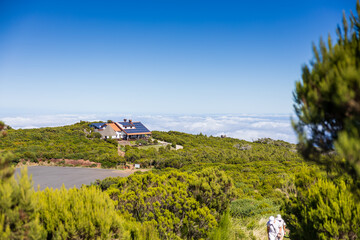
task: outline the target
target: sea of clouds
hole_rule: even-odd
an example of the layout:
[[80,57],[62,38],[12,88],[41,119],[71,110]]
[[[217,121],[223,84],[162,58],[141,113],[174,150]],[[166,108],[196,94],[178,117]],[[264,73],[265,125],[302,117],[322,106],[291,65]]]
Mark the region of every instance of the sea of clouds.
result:
[[195,134],[203,134],[215,136],[226,135],[226,136],[251,141],[261,138],[269,137],[269,138],[282,140],[296,144],[296,136],[291,126],[290,115],[158,115],[160,114],[152,115],[116,114],[55,114],[53,115],[44,115],[0,117],[0,119],[15,129],[22,128],[32,128],[60,126],[76,123],[81,120],[86,121],[105,121],[109,119],[116,121],[121,121],[125,118],[135,121],[140,121],[151,130],[167,131],[172,130]]

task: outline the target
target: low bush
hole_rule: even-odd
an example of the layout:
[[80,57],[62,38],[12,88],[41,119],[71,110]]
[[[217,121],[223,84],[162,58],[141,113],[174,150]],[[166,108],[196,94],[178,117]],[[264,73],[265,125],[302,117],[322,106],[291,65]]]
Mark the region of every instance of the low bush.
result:
[[231,216],[235,217],[244,218],[249,218],[249,217],[269,215],[270,214],[279,212],[279,205],[275,205],[270,199],[264,199],[260,200],[252,199],[248,199],[244,198],[246,199],[238,199],[232,202],[231,205],[230,210]]
[[171,239],[179,237],[188,239],[195,238],[193,239],[207,238],[213,229],[217,227],[217,221],[220,217],[228,208],[232,196],[233,182],[223,172],[216,169],[207,169],[201,172],[190,174],[177,171],[167,171],[162,173],[156,174],[150,172],[142,174],[135,174],[125,178],[109,178],[97,183],[104,189],[115,202],[119,211],[123,214],[129,214],[138,221],[145,223],[154,223],[158,230],[160,237],[164,239]]
[[290,230],[290,237],[293,239],[360,239],[360,208],[358,196],[353,194],[351,190],[351,184],[347,183],[341,178],[333,181],[318,172],[313,170],[304,169],[296,175],[296,194],[292,195],[284,204],[284,218],[287,222]]
[[45,239],[46,232],[39,219],[39,216],[37,212],[36,200],[34,198],[34,191],[32,188],[32,181],[27,178],[27,170],[23,169],[21,172],[21,176],[17,182],[13,176],[13,170],[9,167],[11,155],[0,153],[0,239]]
[[80,189],[75,188],[67,190],[63,187],[59,190],[48,189],[36,193],[35,196],[39,210],[40,221],[42,222],[47,234],[47,239],[109,239],[120,238],[123,234],[122,220],[119,215],[115,212],[113,203],[105,193],[93,186],[88,188],[84,187]]

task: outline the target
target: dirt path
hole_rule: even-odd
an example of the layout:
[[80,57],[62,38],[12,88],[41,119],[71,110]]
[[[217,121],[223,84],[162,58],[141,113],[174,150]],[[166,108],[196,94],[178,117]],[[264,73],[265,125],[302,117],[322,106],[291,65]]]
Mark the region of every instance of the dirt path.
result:
[[93,162],[86,160],[80,159],[76,160],[72,159],[50,159],[46,160],[38,159],[38,162],[34,162],[28,161],[22,159],[16,166],[16,168],[26,166],[60,166],[67,165],[65,166],[84,167],[94,167],[101,168],[101,163]]
[[[172,144],[164,141],[158,140],[158,142],[164,146],[169,145],[170,145]],[[183,149],[183,146],[181,145],[176,145],[175,151],[176,150]]]
[[118,145],[118,155],[122,157],[125,157],[125,152],[120,150],[120,145]]

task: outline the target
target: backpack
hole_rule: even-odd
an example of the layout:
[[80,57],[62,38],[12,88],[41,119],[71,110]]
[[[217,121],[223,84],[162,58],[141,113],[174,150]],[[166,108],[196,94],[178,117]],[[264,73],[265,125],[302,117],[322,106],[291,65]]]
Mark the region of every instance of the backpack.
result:
[[276,226],[275,228],[274,223],[270,223],[269,226],[270,230],[272,227],[272,231],[268,231],[271,233],[272,233],[276,234],[277,230],[276,232]]

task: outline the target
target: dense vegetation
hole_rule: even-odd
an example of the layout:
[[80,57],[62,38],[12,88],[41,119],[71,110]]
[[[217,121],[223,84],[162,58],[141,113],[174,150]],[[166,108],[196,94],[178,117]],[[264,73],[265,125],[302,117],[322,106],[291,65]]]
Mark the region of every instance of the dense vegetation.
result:
[[202,135],[193,135],[177,132],[153,132],[153,137],[174,144],[182,145],[185,149],[174,151],[170,146],[157,148],[149,146],[145,149],[136,147],[126,146],[126,152],[125,159],[117,155],[117,145],[97,138],[93,138],[89,131],[87,122],[81,122],[70,126],[33,129],[8,130],[8,134],[0,140],[0,149],[13,152],[12,162],[16,163],[21,159],[33,161],[44,160],[55,158],[84,159],[102,163],[102,167],[112,167],[121,162],[126,161],[132,163],[141,163],[142,167],[153,167],[159,169],[174,168],[190,172],[209,167],[216,167],[226,172],[234,181],[237,196],[262,197],[271,197],[276,198],[293,190],[293,175],[287,169],[297,169],[303,164],[301,157],[297,154],[295,145],[280,141],[276,141],[269,139],[261,139],[253,143],[241,140],[228,138],[210,137]]
[[358,239],[360,236],[360,208],[359,199],[351,191],[352,184],[351,178],[342,176],[334,179],[329,179],[324,173],[304,168],[296,176],[296,195],[293,195],[285,201],[284,208],[289,227],[291,230],[291,237],[295,239]]
[[[153,173],[149,173],[135,177],[136,181],[131,179],[107,179],[100,183],[113,199],[122,206],[129,201],[146,205],[151,194],[148,190],[155,183],[161,182],[165,192],[167,188],[173,185],[169,182],[162,182],[158,179],[167,179],[174,174],[170,167],[177,168],[182,173],[197,175],[215,168],[231,178],[234,184],[234,197],[229,208],[225,208],[221,213],[225,215],[229,209],[230,222],[225,225],[217,225],[223,229],[229,228],[229,239],[256,239],[266,234],[264,230],[266,217],[272,214],[282,212],[291,230],[291,238],[296,239],[327,239],[356,239],[360,236],[358,215],[360,207],[358,198],[350,191],[357,188],[357,183],[347,174],[332,165],[320,166],[305,162],[296,150],[296,146],[285,142],[268,139],[260,139],[252,143],[236,139],[226,138],[209,137],[202,135],[193,135],[171,131],[169,132],[154,132],[153,136],[160,140],[183,145],[185,149],[174,151],[165,148],[155,149],[141,149],[133,147],[127,147],[126,160],[140,162],[144,165],[154,166],[159,171],[154,171],[161,176],[155,177]],[[155,209],[144,207],[140,209],[145,218],[138,217],[134,210],[140,206],[129,205],[129,208],[120,208],[122,212],[128,213],[141,222],[156,220],[156,224],[162,223],[165,218],[160,218],[151,214]],[[341,155],[334,153],[320,156],[325,161],[341,162]],[[164,221],[171,224],[172,228],[166,231],[178,229],[177,235],[184,237],[181,227],[170,221]],[[217,235],[209,232],[202,237],[210,238]],[[122,194],[120,198],[112,193]],[[159,194],[159,199],[168,199],[163,197]],[[167,214],[176,219],[176,215]],[[222,232],[214,229],[213,232]],[[212,186],[207,189],[217,188]],[[128,193],[130,187],[132,193]],[[160,201],[160,207],[164,204]],[[210,181],[203,181],[198,177],[204,183]]]
[[[281,204],[284,199],[295,194],[295,173],[303,168],[315,168],[319,171],[326,171],[307,164],[296,151],[296,146],[282,141],[267,139],[260,139],[252,143],[236,139],[207,136],[201,134],[194,135],[172,131],[168,132],[159,132],[155,131],[152,136],[156,139],[183,146],[185,148],[175,151],[168,147],[149,147],[144,149],[130,146],[126,146],[126,160],[132,162],[155,168],[151,173],[145,173],[124,178],[109,178],[97,183],[118,204],[118,208],[123,214],[128,213],[139,222],[154,222],[159,232],[160,237],[164,239],[177,236],[188,238],[188,230],[184,224],[184,218],[188,217],[186,213],[180,216],[178,212],[183,212],[187,205],[179,207],[176,202],[185,203],[184,199],[195,198],[197,209],[210,208],[210,212],[202,217],[203,226],[207,226],[208,231],[201,233],[201,228],[191,229],[193,236],[211,239],[256,239],[267,234],[264,219],[271,214],[279,213]],[[215,179],[231,179],[231,193],[221,192],[224,184]],[[193,226],[201,226],[196,217],[199,213],[193,212]],[[214,205],[206,200],[208,196],[213,196]],[[209,223],[214,216],[217,224],[211,225],[205,225]],[[220,203],[224,204],[221,208],[215,207]],[[199,192],[206,197],[198,197]],[[151,205],[155,201],[159,203],[155,206]],[[193,211],[190,207],[185,212]],[[193,191],[198,188],[204,191],[199,190]]]
[[[352,189],[356,188],[356,182],[348,175],[327,167],[320,167],[306,163],[297,152],[296,146],[285,142],[268,139],[260,139],[252,143],[241,140],[183,133],[171,131],[153,133],[154,138],[176,144],[180,144],[185,148],[178,150],[173,150],[169,147],[148,146],[144,148],[126,146],[125,160],[154,168],[152,172],[134,174],[126,178],[109,178],[97,182],[94,186],[77,189],[47,190],[35,193],[31,189],[31,183],[23,176],[18,184],[11,176],[10,162],[17,158],[11,154],[2,152],[1,181],[1,236],[17,239],[13,236],[27,236],[34,239],[91,239],[96,238],[111,239],[256,239],[265,235],[265,219],[271,214],[282,212],[294,239],[305,239],[318,233],[318,239],[328,239],[332,237],[355,239],[359,234],[359,207],[357,195],[352,193]],[[0,139],[3,145],[11,146],[11,137],[25,130],[8,130],[8,134]],[[90,139],[84,134],[84,140],[106,146],[113,151],[116,146],[103,140]],[[79,126],[86,127],[87,123],[79,123],[72,126],[54,128],[60,131],[67,129],[76,129],[80,131]],[[29,135],[48,135],[50,129],[33,129]],[[328,161],[339,161],[341,157],[335,154],[321,156]],[[61,136],[74,144],[77,135],[71,135],[69,131]],[[38,147],[45,143],[39,140]],[[54,137],[54,146],[58,145]]]
[[196,238],[194,239],[207,238],[213,229],[217,227],[217,221],[220,217],[229,207],[230,201],[233,197],[233,184],[231,179],[226,176],[223,172],[215,169],[207,169],[197,173],[192,174],[176,171],[168,171],[164,173],[158,173],[136,174],[127,178],[112,178],[106,179],[99,183],[102,189],[106,191],[112,199],[116,202],[117,208],[123,214],[129,214],[138,221],[145,223],[154,223],[157,228],[162,239],[172,239],[180,237],[184,239]]
[[263,139],[253,143],[232,138],[208,137],[201,134],[195,135],[171,131],[169,132],[153,132],[153,137],[164,141],[178,144],[184,146],[184,149],[175,151],[164,148],[161,148],[157,151],[151,148],[145,149],[141,149],[133,147],[127,147],[126,156],[127,161],[138,162],[145,166],[153,166],[158,169],[174,168],[190,172],[197,171],[209,167],[216,167],[226,172],[234,181],[238,197],[253,197],[260,198],[264,197],[279,198],[283,193],[287,194],[294,189],[293,186],[294,177],[293,172],[300,168],[304,163],[302,159],[296,152],[296,146],[282,141],[276,141],[268,139]]
[[[281,199],[294,191],[294,174],[289,169],[300,169],[304,162],[296,152],[295,145],[269,139],[261,139],[254,143],[228,138],[209,137],[202,135],[193,135],[176,132],[153,132],[153,138],[184,146],[181,150],[172,150],[170,146],[164,147],[148,146],[144,149],[136,147],[126,146],[125,160],[158,169],[148,173],[136,174],[127,178],[109,178],[97,183],[106,194],[107,199],[94,188],[75,190],[48,190],[34,194],[32,206],[36,205],[34,221],[39,222],[42,230],[46,236],[66,236],[70,238],[117,237],[124,236],[130,232],[140,237],[152,233],[161,239],[190,238],[222,239],[226,235],[248,238],[247,231],[251,232],[257,224],[258,219],[279,210]],[[82,152],[91,147],[96,150],[106,147],[112,152],[116,151],[116,146],[103,140],[89,138],[86,132],[88,123],[81,122],[71,126],[25,130],[8,130],[8,135],[0,139],[1,145],[7,150],[12,150],[15,154],[7,158],[14,162],[21,154],[33,150],[36,156],[44,156],[48,146],[53,155],[61,144],[69,146],[68,154],[83,154],[82,158],[95,157]],[[122,219],[113,218],[114,226],[104,230],[101,222],[107,222],[99,216],[87,215],[87,211],[96,212],[93,205],[98,205],[109,209],[108,202],[111,198],[115,203],[113,210],[121,213]],[[247,221],[248,228],[228,231],[234,219]],[[84,227],[78,217],[72,219],[71,215],[78,215],[92,224]],[[58,220],[54,211],[56,205],[59,216],[68,216],[68,219]],[[132,229],[126,228],[128,220],[138,228]],[[250,201],[255,207],[243,205]],[[59,132],[59,140],[54,136]],[[90,201],[87,207],[84,201]],[[35,135],[40,140],[33,140]],[[111,216],[111,209],[106,215]],[[23,146],[18,150],[17,145]],[[96,199],[91,196],[98,195]],[[85,142],[90,145],[85,147]]]
[[[103,238],[124,236],[131,231],[137,236],[145,236],[151,232],[161,239],[189,238],[222,239],[226,237],[242,239],[255,238],[253,232],[257,230],[264,234],[264,229],[258,224],[260,220],[279,211],[283,199],[294,194],[296,190],[294,172],[299,171],[306,164],[298,153],[294,144],[268,139],[260,139],[254,142],[249,142],[236,139],[187,134],[178,132],[154,132],[152,138],[172,143],[166,147],[148,146],[144,148],[126,146],[125,161],[139,163],[144,167],[155,168],[152,172],[134,175],[127,178],[109,178],[97,183],[109,199],[104,201],[104,196],[100,194],[97,200],[91,200],[91,194],[97,191],[93,189],[46,191],[35,194],[38,214],[37,218],[47,236],[61,236],[87,238],[100,237],[103,231]],[[54,154],[61,154],[59,146],[66,144],[68,149],[61,157],[69,157],[83,154],[81,158],[97,161],[105,149],[117,155],[117,148],[113,143],[91,137],[87,132],[88,123],[82,122],[71,126],[25,130],[8,130],[8,135],[0,140],[2,147],[15,153],[10,159],[16,162],[20,157],[25,158],[24,152],[31,152],[41,159],[46,155],[47,148]],[[91,219],[83,208],[74,208],[75,205],[84,203],[85,199],[92,204],[103,205],[111,199],[115,202],[114,212],[118,211],[123,219],[114,218],[114,227],[101,230],[101,216]],[[69,216],[67,220],[48,217],[56,204],[60,215]],[[73,214],[89,220],[90,226],[83,226],[76,218],[70,219]],[[138,224],[136,229],[126,229],[127,221]],[[169,146],[178,144],[184,146],[179,150],[174,150]],[[105,158],[101,164],[111,167],[114,162],[107,162]],[[93,148],[93,155],[86,153],[87,148]],[[57,199],[68,199],[57,204]],[[51,201],[55,205],[49,209]],[[16,148],[17,144],[23,147]],[[55,136],[59,133],[59,139]],[[92,209],[91,205],[86,209]]]
[[[193,135],[176,132],[153,132],[153,138],[184,146],[184,149],[176,151],[171,150],[170,146],[157,148],[149,147],[145,149],[127,146],[125,159],[117,155],[117,145],[94,137],[89,133],[88,122],[81,122],[70,126],[33,129],[8,130],[8,134],[0,140],[0,149],[13,152],[12,162],[16,163],[21,159],[33,161],[44,160],[55,158],[64,159],[83,159],[101,163],[103,167],[113,167],[124,161],[135,163],[141,163],[142,167],[154,167],[158,169],[173,168],[189,171],[196,171],[208,167],[217,167],[226,172],[234,181],[237,196],[264,197],[279,197],[281,193],[291,191],[293,184],[293,175],[288,173],[287,169],[296,168],[302,165],[302,160],[296,152],[295,146],[281,141],[274,141],[266,138],[254,143],[228,138],[209,137],[202,135]],[[271,191],[277,187],[278,191]]]

